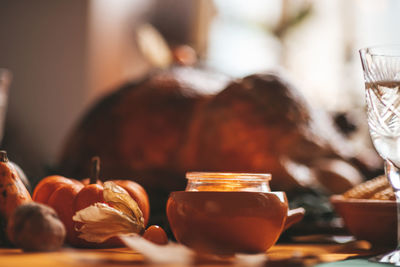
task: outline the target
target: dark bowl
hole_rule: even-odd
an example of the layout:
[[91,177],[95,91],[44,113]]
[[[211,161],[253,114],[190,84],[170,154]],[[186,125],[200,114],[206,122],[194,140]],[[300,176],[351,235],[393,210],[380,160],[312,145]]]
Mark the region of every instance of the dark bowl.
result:
[[346,227],[350,233],[360,240],[367,240],[375,247],[395,247],[397,242],[397,226],[396,203],[395,201],[387,200],[352,199],[346,198],[340,195],[333,195],[330,200],[335,210],[343,219]]

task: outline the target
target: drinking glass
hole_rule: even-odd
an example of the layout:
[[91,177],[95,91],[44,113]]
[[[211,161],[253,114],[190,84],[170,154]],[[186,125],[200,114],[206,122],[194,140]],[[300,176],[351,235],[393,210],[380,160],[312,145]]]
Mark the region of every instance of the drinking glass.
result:
[[366,102],[367,106],[367,115],[370,135],[373,142],[374,146],[379,154],[385,161],[385,173],[395,193],[397,205],[397,222],[398,220],[397,246],[395,250],[389,253],[374,258],[380,262],[391,263],[396,265],[400,265],[400,189],[400,87],[400,45],[386,45],[366,48],[359,50],[364,73]]
[[3,137],[4,131],[4,124],[7,106],[8,92],[9,87],[12,77],[11,73],[8,69],[0,68],[0,144],[1,142]]

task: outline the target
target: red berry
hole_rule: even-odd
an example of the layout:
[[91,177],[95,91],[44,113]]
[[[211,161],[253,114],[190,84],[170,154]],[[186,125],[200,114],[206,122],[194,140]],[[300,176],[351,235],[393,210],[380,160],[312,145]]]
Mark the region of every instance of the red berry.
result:
[[168,239],[166,234],[164,230],[159,226],[155,225],[151,225],[153,226],[148,227],[144,233],[142,237],[156,244],[163,245],[167,244],[168,243]]

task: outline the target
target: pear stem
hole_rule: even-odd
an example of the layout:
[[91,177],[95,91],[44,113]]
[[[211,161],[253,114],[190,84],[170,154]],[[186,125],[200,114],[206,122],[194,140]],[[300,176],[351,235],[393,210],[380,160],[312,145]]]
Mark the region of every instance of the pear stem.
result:
[[1,150],[0,153],[0,162],[7,162],[9,161],[7,156],[7,152],[3,150]]

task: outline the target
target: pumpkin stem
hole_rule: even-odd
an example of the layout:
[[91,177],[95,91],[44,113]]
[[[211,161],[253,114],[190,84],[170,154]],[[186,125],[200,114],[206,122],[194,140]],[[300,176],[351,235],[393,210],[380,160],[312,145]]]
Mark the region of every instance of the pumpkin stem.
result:
[[[91,163],[92,161],[92,166],[90,178],[90,184],[96,184],[99,179],[100,165],[100,158],[97,156],[93,157],[92,156]],[[1,150],[0,152],[1,154]]]
[[8,162],[7,152],[3,150],[1,150],[0,153],[0,162]]

